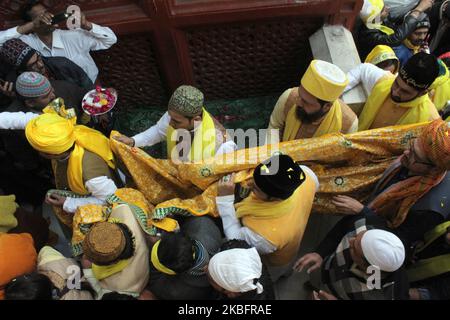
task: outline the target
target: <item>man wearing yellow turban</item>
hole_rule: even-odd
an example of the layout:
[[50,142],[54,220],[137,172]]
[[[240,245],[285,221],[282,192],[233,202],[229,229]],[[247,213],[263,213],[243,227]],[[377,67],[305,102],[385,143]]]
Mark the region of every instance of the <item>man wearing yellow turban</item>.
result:
[[417,23],[422,19],[424,12],[432,6],[434,0],[421,0],[420,2],[405,19],[401,25],[397,26],[391,25],[386,19],[389,13],[388,9],[385,6],[383,0],[364,0],[364,4],[360,13],[360,17],[363,22],[360,29],[357,32],[357,41],[358,51],[362,60],[364,60],[370,51],[377,45],[387,45],[392,47],[401,45],[408,35],[412,33],[416,27]]
[[[280,96],[272,113],[268,129],[270,140],[272,139],[275,130],[279,131],[282,141],[288,141],[303,138],[308,138],[321,136],[326,134],[340,132],[345,134],[357,131],[358,121],[356,114],[339,98],[348,82],[346,75],[341,69],[330,63],[319,60],[313,60],[301,80],[300,86],[292,88],[287,90]],[[269,138],[267,143],[273,143],[278,141],[269,141]]]
[[362,82],[369,95],[360,115],[359,116],[359,131],[366,130],[395,125],[403,125],[424,122],[436,119],[440,117],[433,103],[428,96],[429,89],[439,75],[439,64],[436,58],[432,55],[420,52],[409,59],[407,63],[402,67],[397,77],[371,64],[362,64],[351,70],[348,74],[350,80],[349,84],[345,90],[348,90],[360,82]]
[[106,197],[114,193],[117,189],[116,185],[117,179],[113,171],[115,167],[113,154],[110,148],[108,139],[99,132],[84,126],[75,124],[75,119],[66,119],[54,113],[47,113],[37,116],[28,122],[25,129],[26,137],[31,146],[39,152],[41,156],[51,160],[54,171],[57,189],[69,190],[80,195],[89,197],[78,198],[72,197],[65,197],[55,194],[48,195],[46,201],[50,204],[63,207],[64,211],[71,213],[75,212],[78,206],[89,204],[103,204]]

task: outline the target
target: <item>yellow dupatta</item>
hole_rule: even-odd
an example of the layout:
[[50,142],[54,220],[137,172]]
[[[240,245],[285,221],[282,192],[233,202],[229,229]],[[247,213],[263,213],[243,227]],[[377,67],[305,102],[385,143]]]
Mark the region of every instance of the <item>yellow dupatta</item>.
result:
[[[389,98],[392,86],[395,80],[395,77],[390,77],[388,78],[382,79],[376,84],[367,100],[367,101],[359,117],[359,127],[358,131],[368,130],[374,121],[379,110],[385,101],[385,100]],[[396,105],[400,107],[409,108],[410,110],[403,115],[395,125],[402,125],[425,122],[429,120],[430,114],[429,109],[432,102],[427,94],[423,95],[410,102],[396,103]]]
[[296,204],[300,199],[300,186],[288,199],[284,200],[268,201],[264,201],[258,198],[252,193],[246,198],[242,201],[236,204],[235,205],[236,211],[236,215],[239,219],[245,216],[251,216],[255,218],[266,219],[279,217],[283,215],[292,211]]
[[433,96],[432,100],[436,107],[438,111],[442,110],[447,104],[448,103],[446,102],[450,100],[450,79],[446,79],[448,80],[441,85],[436,88]]
[[[342,109],[339,100],[335,100],[332,105],[329,111],[317,129],[313,136],[314,137],[318,137],[330,133],[338,133],[342,128]],[[290,109],[287,115],[286,124],[283,134],[283,141],[288,141],[295,140],[302,123],[300,119],[296,115],[296,105]]]
[[100,281],[113,275],[123,270],[127,267],[130,262],[130,258],[125,260],[121,260],[114,264],[106,266],[101,266],[93,264],[92,265],[92,271],[95,277]]
[[384,25],[380,24],[367,24],[366,26],[370,29],[377,29],[386,34],[387,35],[391,35],[395,33],[394,30]]
[[69,159],[67,171],[67,177],[69,186],[72,191],[84,195],[89,194],[88,190],[85,187],[83,180],[82,162],[85,149],[100,156],[107,164],[111,169],[115,169],[114,158],[112,151],[109,144],[109,139],[99,132],[97,131],[82,125],[77,125],[74,129],[76,140],[74,148]]
[[380,15],[384,7],[384,0],[365,0],[362,9],[360,13],[360,17],[368,29],[376,29],[388,35],[391,35],[395,33],[394,30],[380,23]]
[[[193,161],[198,162],[211,157],[215,156],[216,136],[214,122],[210,114],[203,108],[202,118],[202,122],[195,133],[193,141],[190,148],[189,157],[189,161]],[[167,132],[167,155],[168,159],[172,159],[172,154],[177,154],[176,150],[177,140],[178,137],[176,131],[173,127],[169,125]]]

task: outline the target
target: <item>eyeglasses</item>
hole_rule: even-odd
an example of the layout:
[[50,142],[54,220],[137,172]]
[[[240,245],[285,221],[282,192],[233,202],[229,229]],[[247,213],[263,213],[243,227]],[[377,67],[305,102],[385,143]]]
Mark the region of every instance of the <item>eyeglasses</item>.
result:
[[414,161],[414,163],[429,166],[434,166],[434,164],[428,161],[422,161],[418,159],[420,159],[415,151],[415,141],[418,139],[411,139],[409,142],[409,152],[412,157]]

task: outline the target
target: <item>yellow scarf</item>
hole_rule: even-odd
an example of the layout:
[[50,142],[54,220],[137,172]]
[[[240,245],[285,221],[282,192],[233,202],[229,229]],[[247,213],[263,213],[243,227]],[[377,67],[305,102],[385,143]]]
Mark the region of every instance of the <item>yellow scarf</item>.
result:
[[[359,131],[368,130],[374,121],[379,110],[385,101],[385,100],[390,98],[391,88],[395,80],[395,77],[390,77],[385,79],[381,79],[374,87],[359,117]],[[409,102],[397,103],[398,106],[411,109],[402,116],[396,124],[399,125],[424,122],[428,121],[430,116],[429,109],[432,103],[428,95],[426,94]]]
[[236,212],[236,216],[239,218],[250,215],[255,218],[267,219],[280,217],[281,216],[292,211],[300,197],[299,187],[288,199],[284,200],[268,201],[264,201],[258,198],[252,193],[246,198],[242,201],[236,204],[235,203]]
[[92,271],[95,277],[100,281],[113,275],[121,271],[127,267],[130,262],[130,259],[124,259],[126,260],[121,260],[113,265],[103,266],[92,264]]
[[[335,100],[327,114],[317,129],[313,137],[318,137],[330,133],[340,132],[342,128],[342,109],[339,100]],[[295,140],[302,123],[296,115],[296,106],[293,106],[290,110],[287,115],[286,125],[283,134],[283,141],[288,141]]]
[[82,162],[85,149],[96,154],[106,161],[109,167],[115,169],[114,157],[108,140],[104,135],[97,131],[82,125],[75,125],[76,118],[66,119],[54,113],[44,113],[28,123],[25,131],[27,139],[34,149],[49,154],[60,154],[68,150],[74,144],[74,148],[70,155],[68,163],[67,174],[68,183],[71,191],[83,195],[89,194],[88,190],[85,188],[83,180]]
[[384,0],[369,0],[364,2],[363,7],[360,13],[360,17],[368,29],[377,29],[386,34],[390,35],[394,33],[394,30],[375,21],[380,21],[380,15],[384,7]]
[[85,195],[89,193],[85,187],[83,181],[82,162],[85,149],[98,155],[106,162],[111,169],[115,169],[114,157],[109,144],[109,140],[104,135],[97,131],[81,125],[75,126],[75,130],[76,141],[74,149],[70,156],[67,171],[67,177],[69,186],[73,192]]
[[432,96],[432,100],[436,107],[438,111],[442,110],[450,99],[450,73],[447,67],[442,60],[438,60],[440,65],[440,75],[432,84],[429,89],[434,89],[434,92]]
[[386,34],[387,35],[391,35],[395,33],[394,30],[384,25],[380,24],[369,24],[366,26],[370,29],[377,29]]
[[442,110],[447,104],[448,103],[446,102],[450,100],[450,79],[449,79],[441,85],[436,88],[434,92],[433,98],[432,100],[436,107],[438,111]]
[[[413,264],[407,269],[408,277],[409,281],[412,282],[418,281],[433,277],[450,271],[450,254],[442,255],[420,260]],[[422,251],[440,237],[445,234],[447,229],[450,225],[449,220],[437,226],[432,230],[426,233],[424,237],[425,243],[420,247],[418,247],[416,253],[418,253]]]
[[[199,162],[203,160],[214,156],[215,154],[216,138],[214,122],[210,114],[203,108],[202,121],[201,125],[197,129],[193,141],[191,145],[189,156],[189,161]],[[174,148],[176,147],[178,137],[176,131],[173,127],[169,126],[167,130],[167,153],[168,159],[171,159],[172,152],[177,153]]]
[[409,39],[405,39],[403,43],[408,49],[413,50],[413,55],[419,52],[420,48],[420,46],[416,46],[411,43]]

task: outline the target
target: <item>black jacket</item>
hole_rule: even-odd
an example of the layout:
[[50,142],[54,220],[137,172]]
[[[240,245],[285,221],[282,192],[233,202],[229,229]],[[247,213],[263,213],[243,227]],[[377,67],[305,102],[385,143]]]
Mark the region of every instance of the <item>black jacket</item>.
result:
[[367,28],[363,23],[357,33],[357,45],[361,60],[364,61],[367,56],[374,47],[378,45],[386,45],[392,47],[399,46],[406,39],[408,35],[414,31],[417,24],[420,20],[410,15],[406,17],[404,22],[400,25],[396,27],[397,26],[386,25],[391,28],[395,31],[392,35],[388,35],[377,29],[371,29]]
[[[70,60],[64,57],[45,57],[41,56],[42,60],[47,69],[49,80],[57,80],[66,81],[72,84],[85,90],[85,92],[91,90],[95,87],[92,82],[83,69],[82,69],[76,64]],[[6,81],[11,82],[15,82],[20,73],[15,69],[9,71],[6,77]]]

